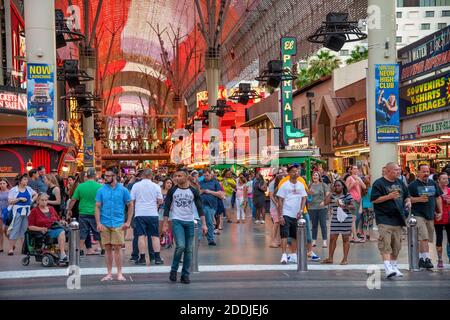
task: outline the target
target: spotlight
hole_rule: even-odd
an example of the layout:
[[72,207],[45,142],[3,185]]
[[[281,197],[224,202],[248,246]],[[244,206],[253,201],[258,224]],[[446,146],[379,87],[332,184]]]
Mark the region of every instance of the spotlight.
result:
[[322,22],[322,26],[317,29],[315,33],[307,38],[309,42],[320,43],[326,47],[334,51],[339,51],[346,42],[360,41],[367,38],[367,34],[364,34],[359,28],[359,23],[356,21],[348,21],[348,13],[330,12],[326,17],[326,21]]
[[270,86],[275,88],[279,86],[281,81],[294,80],[297,78],[289,69],[283,70],[283,65],[281,60],[270,60],[267,65],[267,69],[262,72],[259,76],[255,78],[257,81],[266,82]]

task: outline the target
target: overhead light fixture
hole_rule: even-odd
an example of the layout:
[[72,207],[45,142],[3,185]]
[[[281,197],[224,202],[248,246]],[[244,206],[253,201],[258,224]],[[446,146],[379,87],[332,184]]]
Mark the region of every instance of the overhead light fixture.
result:
[[450,139],[450,135],[442,135],[444,136],[440,136],[440,139]]
[[66,46],[68,42],[75,42],[84,40],[85,36],[81,33],[75,30],[70,30],[67,25],[67,20],[64,15],[63,9],[55,9],[55,22],[56,44],[56,49],[58,49]]
[[232,95],[227,98],[230,100],[234,100],[241,104],[246,105],[249,101],[251,99],[258,99],[262,97],[255,90],[251,88],[251,84],[249,83],[240,83],[239,85],[239,89],[235,91]]
[[367,38],[367,35],[360,30],[358,21],[348,21],[348,13],[331,12],[327,14],[325,22],[322,22],[322,26],[317,29],[315,33],[307,38],[309,42],[320,43],[325,47],[335,51],[340,51],[344,44],[348,42],[360,41]]
[[283,64],[281,60],[270,60],[267,65],[267,69],[262,72],[259,76],[254,79],[258,81],[267,83],[268,86],[275,88],[279,86],[281,81],[295,80],[297,77],[292,73],[290,69],[283,69]]

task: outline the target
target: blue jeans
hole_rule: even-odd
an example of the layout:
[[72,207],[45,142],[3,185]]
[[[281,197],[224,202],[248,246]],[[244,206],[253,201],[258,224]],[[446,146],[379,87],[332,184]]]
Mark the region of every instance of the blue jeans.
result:
[[248,197],[250,198],[248,198],[248,203],[250,208],[252,212],[252,216],[254,220],[256,217],[256,209],[253,204],[253,198]]
[[184,254],[182,271],[181,276],[189,276],[189,271],[192,258],[193,249],[194,231],[194,221],[185,221],[174,219],[172,222],[172,229],[174,237],[176,244],[173,260],[171,268],[171,272],[177,272],[182,255]]
[[327,208],[322,208],[324,209],[309,209],[309,213],[311,217],[312,221],[312,238],[313,240],[317,240],[319,222],[321,228],[322,238],[323,240],[327,240]]
[[[208,242],[214,242],[215,238],[214,237],[214,225],[213,221],[216,210],[208,206],[204,206],[203,209],[205,217],[206,224],[208,229],[206,237]],[[201,219],[199,225],[199,229],[200,231],[202,226],[201,223]],[[199,232],[199,239],[201,239],[201,232]]]
[[308,213],[307,213],[303,215],[303,217],[306,221],[306,232],[307,244],[312,243],[311,225],[310,217]]

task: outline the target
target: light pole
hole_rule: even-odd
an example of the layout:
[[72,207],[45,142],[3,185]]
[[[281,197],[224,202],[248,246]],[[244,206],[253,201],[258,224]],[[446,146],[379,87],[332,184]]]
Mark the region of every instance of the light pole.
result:
[[311,146],[313,145],[313,141],[312,128],[313,128],[312,121],[312,101],[315,95],[314,92],[309,91],[307,92],[306,93],[306,97],[308,98],[309,106],[309,145]]

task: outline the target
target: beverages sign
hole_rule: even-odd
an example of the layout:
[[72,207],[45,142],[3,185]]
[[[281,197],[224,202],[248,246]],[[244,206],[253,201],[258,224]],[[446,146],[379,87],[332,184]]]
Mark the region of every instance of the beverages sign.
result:
[[[293,126],[293,80],[285,80],[287,81],[282,81],[281,92],[282,125],[284,130],[284,139],[285,145],[289,145],[288,144],[289,139],[297,139],[302,138],[305,134]],[[295,37],[283,37],[281,40],[281,55],[283,71],[284,69],[292,70],[293,63],[291,58],[296,55],[297,49],[297,41]]]
[[442,111],[450,108],[450,71],[445,74],[436,76],[426,80],[418,82],[405,86],[400,89],[400,118],[402,119],[437,111]]

